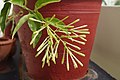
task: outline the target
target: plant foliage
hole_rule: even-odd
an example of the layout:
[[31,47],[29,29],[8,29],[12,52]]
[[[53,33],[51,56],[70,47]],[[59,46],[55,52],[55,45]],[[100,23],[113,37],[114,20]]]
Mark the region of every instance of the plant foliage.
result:
[[[89,29],[87,29],[87,25],[84,25],[76,27],[73,25],[78,22],[79,22],[79,19],[77,19],[72,22],[68,24],[65,24],[64,22],[67,18],[68,20],[68,16],[67,16],[60,20],[61,19],[56,18],[56,16],[54,15],[51,17],[44,18],[40,12],[38,12],[38,8],[39,9],[51,3],[60,2],[60,0],[37,0],[35,5],[35,9],[34,10],[28,9],[26,5],[27,5],[27,0],[3,0],[5,1],[5,5],[3,9],[2,10],[0,17],[1,18],[0,23],[3,32],[5,28],[5,23],[7,18],[11,3],[12,4],[16,5],[28,11],[29,13],[21,17],[17,24],[16,25],[14,29],[12,34],[12,38],[14,38],[14,36],[19,29],[25,22],[29,22],[28,23],[30,29],[33,33],[31,37],[32,38],[30,44],[31,46],[32,44],[34,49],[35,48],[39,41],[41,37],[43,30],[46,30],[47,34],[46,38],[42,42],[39,46],[37,50],[37,54],[34,56],[37,57],[41,55],[44,50],[45,52],[42,61],[42,67],[44,67],[45,63],[47,63],[49,67],[51,59],[54,63],[55,64],[57,63],[56,60],[58,57],[59,52],[58,54],[59,45],[62,44],[64,47],[63,57],[61,61],[61,64],[64,64],[66,61],[66,65],[68,72],[70,68],[69,65],[69,59],[71,59],[73,63],[74,68],[78,68],[78,64],[81,66],[83,66],[83,63],[74,55],[79,55],[83,57],[85,57],[85,54],[80,52],[81,49],[80,46],[79,46],[73,43],[76,43],[80,45],[85,45],[86,40],[87,42],[86,35],[89,34],[90,34]],[[4,12],[5,14],[5,15],[3,14]],[[61,35],[58,34],[61,33]],[[69,42],[71,41],[72,43]],[[15,18],[14,16],[13,18]]]

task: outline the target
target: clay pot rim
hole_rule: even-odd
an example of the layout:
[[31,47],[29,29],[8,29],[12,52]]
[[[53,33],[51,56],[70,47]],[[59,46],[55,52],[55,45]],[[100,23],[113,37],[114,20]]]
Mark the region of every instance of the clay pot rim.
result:
[[3,37],[1,38],[0,39],[0,46],[3,45],[7,45],[11,44],[15,42],[16,38],[12,39],[11,39],[7,37]]

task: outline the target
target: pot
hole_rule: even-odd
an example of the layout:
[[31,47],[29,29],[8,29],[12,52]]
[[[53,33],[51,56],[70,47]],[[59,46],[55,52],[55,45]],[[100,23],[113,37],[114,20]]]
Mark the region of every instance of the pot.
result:
[[[35,58],[36,50],[38,48],[33,49],[32,46],[30,46],[31,37],[32,33],[28,27],[27,23],[26,23],[19,29],[18,34],[20,41],[22,49],[23,54],[25,58],[26,65],[27,67],[28,75],[35,80],[71,80],[81,78],[85,76],[87,72],[88,68],[89,61],[90,57],[90,55],[92,48],[96,31],[96,28],[99,16],[101,5],[101,0],[62,0],[62,1],[58,3],[54,3],[46,6],[39,10],[43,15],[45,17],[50,17],[54,15],[55,14],[57,18],[61,19],[65,17],[65,16],[69,16],[69,18],[64,22],[67,24],[79,18],[81,21],[75,24],[75,26],[79,26],[82,25],[87,24],[89,29],[90,29],[90,35],[87,36],[87,40],[86,45],[80,45],[78,46],[82,48],[81,51],[81,52],[85,53],[86,56],[84,58],[78,55],[75,56],[85,65],[82,67],[80,66],[76,69],[74,69],[73,65],[70,59],[70,71],[67,71],[66,66],[66,64],[63,64],[62,66],[61,62],[63,51],[63,45],[59,46],[59,57],[57,60],[57,64],[55,64],[52,62],[51,61],[51,65],[49,68],[46,64],[44,68],[42,68],[42,61],[41,63],[43,56],[44,52],[42,53],[41,54],[39,57]],[[33,9],[33,6],[36,0],[30,1],[32,0],[28,0],[28,7],[32,9]],[[46,32],[43,32],[43,34],[39,42],[39,44],[44,40],[47,35],[46,36]],[[15,7],[14,10],[17,13],[19,11],[18,7]],[[19,17],[18,19],[17,17],[16,22],[18,22]]]
[[1,39],[0,37],[0,61],[1,61],[8,57],[8,56],[13,55],[13,50],[14,52],[13,48],[14,50],[15,39],[11,39],[6,37],[2,37]]

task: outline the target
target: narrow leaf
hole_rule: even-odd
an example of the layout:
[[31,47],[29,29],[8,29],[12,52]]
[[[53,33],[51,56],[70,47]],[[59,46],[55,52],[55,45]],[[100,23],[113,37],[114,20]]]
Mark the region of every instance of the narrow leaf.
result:
[[72,54],[73,57],[80,65],[81,66],[83,67],[84,66],[82,62],[79,60]]
[[68,42],[65,43],[79,50],[81,49],[79,46],[72,44]]
[[50,46],[48,46],[46,50],[45,54],[42,60],[44,63],[45,61],[45,60],[47,57],[49,50]]
[[56,42],[55,50],[54,54],[55,53],[57,59],[58,51],[57,53],[60,41],[58,43]]
[[85,28],[89,25],[84,25],[77,27],[71,29],[73,30],[78,29]]
[[80,37],[83,41],[87,41],[88,40],[83,37]]
[[48,24],[60,29],[61,30],[65,31],[67,34],[68,30],[68,28],[67,30],[65,26],[67,26],[63,23],[65,22],[60,22],[62,21],[57,18],[51,18],[53,19],[49,18],[45,18],[45,19]]
[[47,59],[49,51],[50,46],[48,46],[46,50],[45,54],[42,60],[43,64],[42,62],[42,68],[43,68],[45,64],[45,60]]
[[53,54],[52,59],[53,63],[56,64],[56,59],[55,61],[56,58],[55,54]]
[[14,37],[14,36],[19,29],[29,18],[30,14],[26,14],[28,15],[24,15],[18,22],[13,32],[12,37],[13,39]]
[[72,56],[71,54],[70,56],[71,58],[75,69],[79,67],[78,66],[73,57]]
[[46,23],[42,21],[37,19],[31,18],[29,18],[30,20],[35,22],[42,23]]
[[64,51],[62,59],[61,64],[64,64],[65,58],[65,53],[66,55],[65,50],[64,48]]
[[41,13],[37,11],[36,11],[34,15],[36,15],[35,18],[40,20],[44,20],[44,19]]
[[7,3],[9,2],[5,3],[3,9],[1,10],[0,19],[0,26],[3,33],[6,27],[6,21],[11,7],[11,3]]
[[61,20],[58,22],[57,23],[57,24],[64,21],[65,20],[70,16],[67,16],[65,17]]
[[29,19],[28,22],[29,27],[31,30],[32,31],[36,31],[37,29],[37,27],[41,26],[39,25],[33,21]]
[[69,72],[69,58],[68,54],[69,54],[67,50],[67,57],[66,55],[67,59],[65,60],[67,60],[66,65],[67,63],[67,69]]
[[79,21],[81,20],[79,19],[78,19],[74,21],[67,25],[69,26],[78,22]]
[[57,36],[56,38],[55,34],[52,33],[50,29],[51,28],[47,29],[48,34],[53,37],[56,41],[58,43],[59,42]]
[[[36,37],[33,42],[33,48],[35,48],[35,47],[39,41],[40,38],[42,34],[42,32],[40,32]],[[32,40],[35,36],[35,35],[33,32],[32,36]]]
[[39,51],[47,42],[48,44],[48,38],[50,37],[47,37],[38,48],[37,51]]
[[47,5],[48,4],[58,2],[62,1],[60,0],[37,0],[36,4],[35,5],[35,10],[42,8],[42,7]]
[[85,42],[84,42],[74,39],[71,38],[69,39],[75,42],[80,44],[85,45]]
[[49,45],[47,44],[34,56],[37,57],[44,51],[42,50],[46,50],[44,49]]
[[81,56],[85,57],[85,54],[84,54],[73,49],[69,47],[70,50],[76,53]]
[[[31,14],[31,16],[28,21],[29,29],[30,27],[31,31],[36,31],[40,29],[43,25],[41,20],[43,17],[37,12],[33,13],[35,14]],[[39,22],[40,20],[41,22],[42,23]],[[37,21],[36,22],[36,20],[37,20]]]
[[42,67],[43,69],[45,65],[45,61],[43,61],[42,63]]
[[90,34],[89,30],[88,32],[89,29],[83,29],[79,30],[71,30],[74,32],[84,34]]

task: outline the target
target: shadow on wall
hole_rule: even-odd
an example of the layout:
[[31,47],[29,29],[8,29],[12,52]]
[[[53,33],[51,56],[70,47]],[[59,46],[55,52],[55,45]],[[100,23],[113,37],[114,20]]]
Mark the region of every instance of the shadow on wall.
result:
[[97,33],[94,46],[93,49],[91,59],[92,57],[92,60],[102,67],[104,69],[114,77],[118,79],[116,80],[120,80],[120,68],[119,70],[120,64],[119,60],[120,58],[120,7],[104,7],[106,6],[102,7],[101,13],[98,26]]

